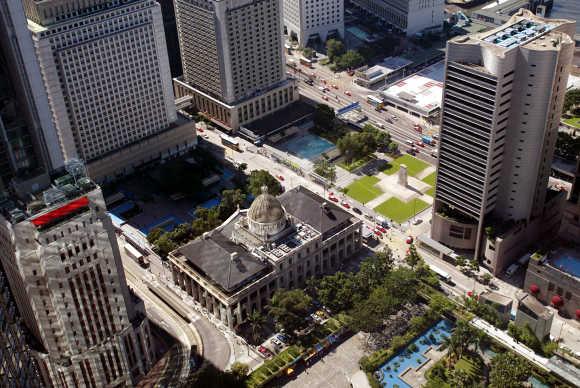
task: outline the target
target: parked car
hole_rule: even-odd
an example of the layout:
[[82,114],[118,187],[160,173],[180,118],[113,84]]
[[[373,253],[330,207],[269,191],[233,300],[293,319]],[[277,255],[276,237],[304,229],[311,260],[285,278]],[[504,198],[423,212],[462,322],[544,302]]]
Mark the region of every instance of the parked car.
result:
[[377,225],[376,228],[378,230],[382,233],[386,234],[387,232],[387,231],[384,227]]
[[325,95],[323,95],[322,98],[324,101],[328,101],[328,97]]
[[290,338],[285,334],[283,333],[278,333],[276,336],[276,337],[280,342],[285,343],[289,343]]
[[345,201],[344,201],[340,204],[347,209],[351,209],[349,208],[351,207],[349,203]]
[[337,85],[336,84],[332,84],[332,88],[337,89],[339,89]]
[[283,343],[276,338],[272,338],[271,341],[275,346],[279,347],[283,347]]
[[352,209],[354,213],[359,214],[357,215],[362,215],[362,211],[359,209],[355,207],[352,208]]
[[352,93],[350,91],[346,90],[344,93],[346,94],[344,95],[351,96],[352,96]]
[[267,358],[271,357],[272,355],[272,354],[268,349],[263,346],[260,345],[258,348],[258,351],[262,357]]

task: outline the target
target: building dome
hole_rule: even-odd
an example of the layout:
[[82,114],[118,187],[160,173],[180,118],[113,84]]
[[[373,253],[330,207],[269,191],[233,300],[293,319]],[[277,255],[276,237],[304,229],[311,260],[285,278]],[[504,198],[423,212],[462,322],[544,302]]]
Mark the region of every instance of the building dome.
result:
[[259,223],[275,223],[284,218],[285,213],[279,200],[272,195],[268,194],[268,190],[266,186],[261,187],[262,194],[256,197],[249,209],[248,214],[248,218],[252,221]]
[[262,189],[262,194],[257,197],[253,202],[247,214],[249,231],[264,241],[272,239],[286,228],[286,221],[285,212],[279,200],[268,193],[268,189],[264,186]]

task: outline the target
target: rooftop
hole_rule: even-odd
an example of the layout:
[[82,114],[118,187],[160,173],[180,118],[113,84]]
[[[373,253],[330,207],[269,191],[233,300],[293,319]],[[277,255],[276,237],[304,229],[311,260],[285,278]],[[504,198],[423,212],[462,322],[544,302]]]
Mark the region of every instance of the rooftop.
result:
[[553,314],[543,305],[535,298],[526,293],[523,297],[520,298],[519,302],[520,306],[524,306],[538,316],[546,320],[550,319]]
[[195,270],[203,275],[216,284],[227,293],[235,291],[261,275],[270,272],[270,268],[268,264],[263,263],[256,257],[247,251],[240,245],[236,244],[220,233],[215,233],[205,238],[199,238],[176,250],[177,253],[182,255],[188,260],[188,264]]
[[443,93],[443,86],[445,65],[443,60],[424,69],[417,73],[405,78],[385,89],[382,93],[385,97],[402,100],[426,112],[431,112],[440,107]]
[[494,292],[487,292],[480,294],[480,298],[484,298],[483,299],[499,305],[506,306],[510,305],[512,303],[512,299],[504,295]]
[[267,136],[274,133],[279,130],[289,127],[302,120],[310,116],[314,113],[314,107],[302,101],[297,101],[284,108],[264,117],[247,124],[242,125],[242,127],[258,136]]
[[296,225],[296,231],[275,242],[268,246],[268,245],[261,246],[257,249],[271,260],[275,262],[289,255],[298,250],[307,243],[313,240],[319,236],[318,232],[308,225],[300,223]]
[[543,34],[548,32],[557,27],[556,24],[543,23],[541,22],[528,19],[522,19],[508,26],[504,26],[502,29],[493,31],[493,33],[482,39],[486,42],[494,44],[498,46],[510,49],[521,45],[527,43]]
[[301,186],[299,186],[282,194],[279,199],[286,211],[295,218],[309,225],[323,235],[324,240],[338,227],[347,223],[351,223],[352,215],[329,201]]
[[413,63],[412,61],[401,57],[387,57],[381,62],[373,66],[362,71],[364,78],[372,82],[373,80],[381,77],[386,76],[396,71]]

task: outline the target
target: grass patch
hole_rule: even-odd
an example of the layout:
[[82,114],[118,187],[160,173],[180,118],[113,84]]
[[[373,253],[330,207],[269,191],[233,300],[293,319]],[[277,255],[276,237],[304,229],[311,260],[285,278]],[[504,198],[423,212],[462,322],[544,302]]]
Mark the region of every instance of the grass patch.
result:
[[455,365],[455,369],[459,369],[465,371],[471,378],[476,379],[480,378],[482,375],[482,360],[476,356],[466,355],[457,361]]
[[347,163],[343,161],[338,163],[338,166],[350,172],[351,172],[363,166],[371,160],[372,159],[368,156],[363,158],[355,160],[350,163]]
[[405,164],[407,167],[409,176],[415,176],[429,166],[429,164],[411,156],[406,154],[388,163],[386,168],[382,172],[388,175],[392,175],[398,172],[401,164]]
[[374,186],[380,180],[373,176],[365,176],[355,181],[345,188],[345,193],[350,197],[364,204],[382,194],[382,191],[378,188]]
[[429,204],[419,199],[414,199],[408,202],[403,202],[396,197],[392,197],[373,209],[382,215],[399,223],[404,222],[414,215],[429,207]]
[[425,194],[426,194],[432,197],[435,197],[435,187],[432,187],[426,191]]
[[437,174],[436,172],[433,172],[422,179],[422,181],[432,186],[435,186],[436,182],[436,178]]
[[262,385],[275,376],[292,361],[299,355],[302,353],[303,349],[293,345],[283,351],[272,359],[267,361],[261,366],[249,375],[246,385],[249,387],[257,387]]
[[564,123],[571,126],[578,128],[580,128],[580,117],[571,117],[573,118],[565,119],[563,121]]

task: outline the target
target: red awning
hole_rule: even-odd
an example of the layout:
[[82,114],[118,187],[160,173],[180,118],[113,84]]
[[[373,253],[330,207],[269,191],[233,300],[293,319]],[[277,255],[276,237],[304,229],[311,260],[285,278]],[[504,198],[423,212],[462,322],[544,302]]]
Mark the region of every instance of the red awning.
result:
[[77,199],[62,206],[56,209],[39,216],[31,220],[31,221],[36,227],[40,227],[58,220],[78,210],[86,207],[89,205],[89,201],[86,196]]
[[558,295],[554,295],[551,300],[552,305],[555,305],[553,306],[558,307],[562,305],[563,303],[563,299]]
[[533,284],[531,284],[529,290],[530,288],[530,292],[534,294],[538,293],[540,290],[538,286],[539,285]]
[[579,319],[580,319],[580,309],[577,309],[575,313],[576,314],[576,318]]

